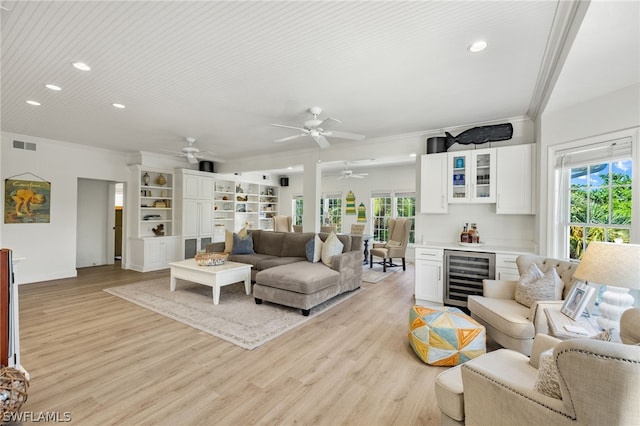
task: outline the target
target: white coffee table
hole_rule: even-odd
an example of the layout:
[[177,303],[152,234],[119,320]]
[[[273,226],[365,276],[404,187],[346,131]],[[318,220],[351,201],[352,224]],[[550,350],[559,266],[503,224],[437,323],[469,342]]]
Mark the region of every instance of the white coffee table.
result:
[[209,286],[213,288],[213,301],[214,305],[219,304],[220,294],[220,288],[223,286],[243,281],[245,286],[245,291],[247,295],[251,295],[251,265],[228,261],[221,265],[215,266],[199,266],[193,258],[181,261],[173,262],[169,263],[170,267],[170,291],[176,291],[176,279],[181,279]]

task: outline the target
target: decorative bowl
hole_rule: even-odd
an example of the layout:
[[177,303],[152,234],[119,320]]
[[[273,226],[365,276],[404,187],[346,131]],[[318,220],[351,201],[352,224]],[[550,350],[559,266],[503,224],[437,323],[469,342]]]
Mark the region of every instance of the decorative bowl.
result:
[[196,254],[195,259],[196,263],[200,266],[214,266],[221,265],[225,263],[228,257],[228,253],[214,252],[208,252],[204,253]]

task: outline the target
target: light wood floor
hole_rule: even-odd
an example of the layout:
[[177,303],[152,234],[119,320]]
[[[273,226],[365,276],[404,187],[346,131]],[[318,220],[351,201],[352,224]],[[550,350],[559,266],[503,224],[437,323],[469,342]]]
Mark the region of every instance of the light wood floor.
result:
[[159,277],[168,277],[168,271],[141,274],[109,266],[81,269],[77,278],[20,286],[21,363],[31,374],[29,397],[21,411],[71,413],[72,423],[87,425],[126,424],[205,425],[437,425],[441,419],[434,395],[434,378],[444,368],[428,366],[417,358],[407,342],[409,308],[413,305],[414,265],[408,265],[406,272],[400,271],[375,284],[363,283],[364,291],[259,348],[249,351],[110,295],[101,289]]

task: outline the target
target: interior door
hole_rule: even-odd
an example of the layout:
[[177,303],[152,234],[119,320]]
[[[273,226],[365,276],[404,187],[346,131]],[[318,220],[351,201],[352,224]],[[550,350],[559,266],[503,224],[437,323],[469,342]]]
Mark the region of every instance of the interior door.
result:
[[117,259],[121,259],[122,255],[122,236],[123,232],[122,213],[122,207],[116,207],[115,212],[115,224],[114,229],[115,233],[114,240],[114,257]]

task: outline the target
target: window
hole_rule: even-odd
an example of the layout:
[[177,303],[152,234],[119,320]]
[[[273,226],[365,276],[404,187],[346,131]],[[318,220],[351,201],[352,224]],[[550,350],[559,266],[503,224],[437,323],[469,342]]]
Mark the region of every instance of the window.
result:
[[388,229],[387,227],[388,219],[392,217],[392,198],[390,193],[376,193],[371,195],[372,215],[372,228],[371,226],[374,241],[388,241]]
[[294,195],[292,202],[292,211],[294,212],[293,219],[293,225],[302,225],[303,209],[303,199],[302,195]]
[[412,220],[412,225],[409,238],[410,243],[415,242],[415,210],[416,198],[414,192],[400,192],[396,193],[388,192],[376,192],[371,194],[372,228],[372,232],[374,241],[388,241],[388,228],[387,226],[389,218],[396,218],[405,217]]
[[563,256],[573,259],[580,259],[590,241],[614,241],[618,239],[629,244],[632,220],[632,186],[633,166],[631,156],[631,140],[624,139],[556,153],[556,176],[559,181],[558,204],[557,208],[562,241],[556,243]]
[[412,193],[396,193],[396,217],[404,217],[412,220],[412,224],[409,239],[410,244],[415,242],[415,216],[416,198],[415,193],[411,192]]
[[342,232],[342,194],[338,193],[326,194],[320,199],[320,209],[321,225],[325,225],[336,224],[336,232]]

